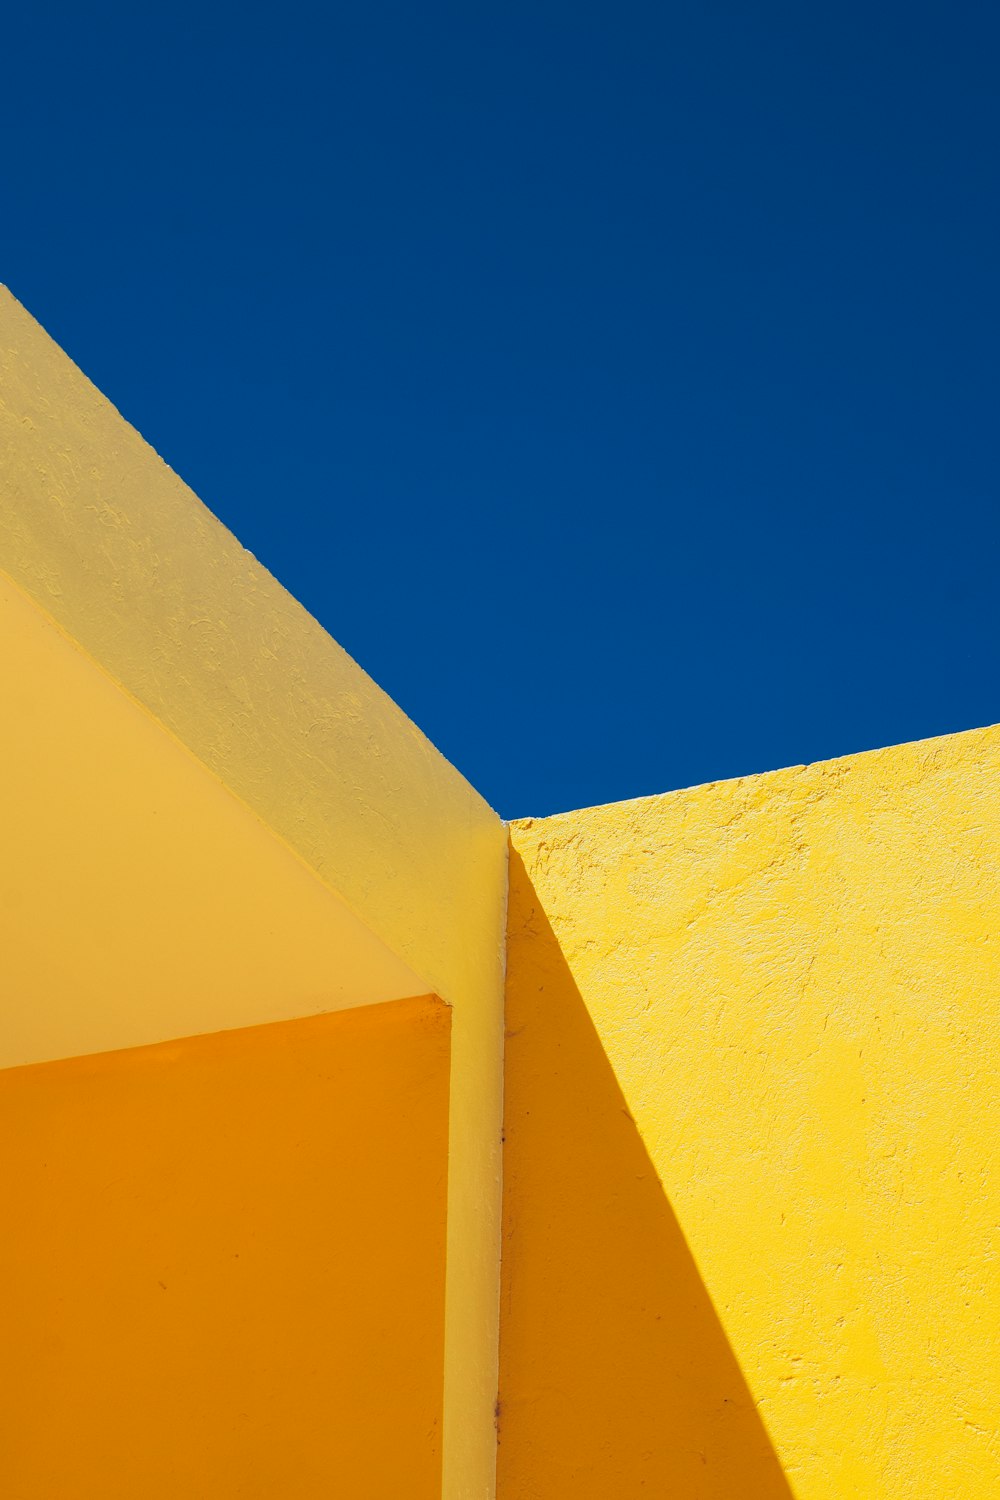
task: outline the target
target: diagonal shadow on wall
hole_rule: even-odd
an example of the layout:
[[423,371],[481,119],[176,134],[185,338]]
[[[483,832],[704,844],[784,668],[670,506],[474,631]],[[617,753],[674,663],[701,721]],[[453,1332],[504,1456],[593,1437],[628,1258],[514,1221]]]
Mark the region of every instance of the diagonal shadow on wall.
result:
[[505,1116],[503,1277],[501,1327],[498,1500],[633,1500],[792,1500],[792,1491],[580,995],[518,855],[512,849],[510,870]]

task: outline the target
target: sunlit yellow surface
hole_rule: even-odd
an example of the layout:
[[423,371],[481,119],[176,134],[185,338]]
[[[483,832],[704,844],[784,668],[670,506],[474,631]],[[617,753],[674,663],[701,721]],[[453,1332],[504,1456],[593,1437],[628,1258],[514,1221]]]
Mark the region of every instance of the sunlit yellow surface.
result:
[[499,1468],[500,1500],[604,1500],[610,1495],[700,1496],[705,1500],[919,1500],[981,1500],[1000,1492],[997,1410],[1000,1399],[1000,1024],[1000,731],[992,729],[513,826],[506,1100],[506,1192]]
[[435,1500],[440,1494],[449,1010],[438,1000],[419,999],[0,1072],[0,1325],[0,1493],[8,1500],[330,1500],[331,1496]]

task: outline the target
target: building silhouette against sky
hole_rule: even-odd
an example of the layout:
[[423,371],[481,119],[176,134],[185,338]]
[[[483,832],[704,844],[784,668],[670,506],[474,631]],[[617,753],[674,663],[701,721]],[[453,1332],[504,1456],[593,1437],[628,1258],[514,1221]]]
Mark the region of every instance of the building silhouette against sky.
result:
[[354,1500],[606,1500],[644,1496],[712,1500],[982,1500],[1000,1487],[997,1339],[1000,733],[992,728],[550,818],[505,824],[372,681],[209,513],[6,292],[0,301],[0,617],[3,623],[0,932],[2,1170],[0,1491],[11,1500],[347,1496]]

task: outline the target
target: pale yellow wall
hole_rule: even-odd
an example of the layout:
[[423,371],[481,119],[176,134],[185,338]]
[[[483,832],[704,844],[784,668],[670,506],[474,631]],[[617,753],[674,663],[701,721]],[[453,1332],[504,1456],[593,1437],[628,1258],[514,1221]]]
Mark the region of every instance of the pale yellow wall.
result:
[[426,987],[287,846],[146,711],[131,699],[25,595],[0,573],[0,696],[4,727],[0,747],[0,1068],[246,1026],[420,994]]
[[440,1496],[449,1035],[451,1012],[438,1000],[422,998],[0,1072],[0,1327],[0,1493],[8,1500],[370,1500],[436,1500]]
[[493,1491],[499,1221],[503,941],[507,840],[501,820],[379,688],[216,520],[4,289],[0,289],[0,569],[296,854],[405,968],[454,1007],[447,1273],[444,1493],[449,1500],[487,1500]]
[[991,729],[514,826],[509,967],[499,1497],[507,1500],[675,1494],[712,1500],[927,1500],[981,1500],[1000,1491],[998,1263],[1000,1247],[1000,731]]

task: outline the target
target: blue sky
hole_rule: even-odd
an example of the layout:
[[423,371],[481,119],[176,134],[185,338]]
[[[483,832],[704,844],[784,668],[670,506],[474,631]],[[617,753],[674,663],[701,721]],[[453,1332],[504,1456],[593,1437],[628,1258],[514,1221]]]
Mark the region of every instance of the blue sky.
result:
[[539,815],[1000,721],[998,642],[1000,267],[1000,11],[984,4],[646,4],[195,6],[18,7],[4,17],[0,276],[201,497],[388,691],[505,816]]

